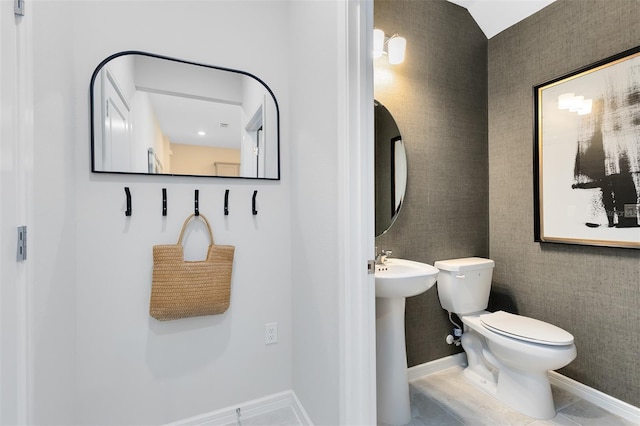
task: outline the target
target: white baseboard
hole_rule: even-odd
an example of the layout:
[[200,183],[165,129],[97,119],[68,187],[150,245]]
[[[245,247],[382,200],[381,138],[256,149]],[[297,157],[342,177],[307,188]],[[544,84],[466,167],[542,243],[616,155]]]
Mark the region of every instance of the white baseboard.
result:
[[410,382],[431,374],[439,372],[451,367],[458,366],[466,366],[467,361],[465,353],[463,352],[418,365],[408,368],[408,377]]
[[549,374],[550,383],[553,385],[565,390],[590,402],[597,406],[606,410],[635,424],[640,424],[640,408],[634,406],[574,380],[558,373],[552,370]]
[[292,396],[293,403],[291,407],[296,415],[300,421],[300,425],[305,426],[313,426],[313,423],[310,418],[308,414],[294,392],[292,390],[288,392],[290,392]]
[[[595,405],[635,424],[640,424],[640,408],[634,406],[574,380],[560,374],[554,371],[549,373],[550,383]],[[409,368],[408,371],[409,382],[413,381],[430,374],[436,373],[451,367],[458,366],[466,366],[466,357],[464,353],[460,353]]]
[[231,406],[211,412],[170,423],[166,426],[195,426],[236,424],[238,420],[238,408],[240,411],[240,420],[246,420],[257,416],[266,414],[276,410],[289,407],[293,411],[299,422],[298,424],[305,426],[313,424],[296,395],[292,390],[288,390]]

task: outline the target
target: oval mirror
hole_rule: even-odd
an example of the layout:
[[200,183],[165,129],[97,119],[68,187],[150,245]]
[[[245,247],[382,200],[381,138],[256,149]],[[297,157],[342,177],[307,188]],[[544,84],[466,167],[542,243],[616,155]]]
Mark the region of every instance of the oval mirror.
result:
[[100,173],[121,173],[232,177],[276,180],[280,178],[279,161],[279,111],[277,102],[272,92],[260,79],[246,72],[189,62],[142,52],[127,51],[115,54],[101,62],[91,77],[92,171]]
[[392,115],[380,102],[374,100],[375,106],[375,231],[376,237],[385,233],[392,225],[396,219],[402,206],[405,193],[407,178],[407,167],[406,154],[402,138],[398,127]]

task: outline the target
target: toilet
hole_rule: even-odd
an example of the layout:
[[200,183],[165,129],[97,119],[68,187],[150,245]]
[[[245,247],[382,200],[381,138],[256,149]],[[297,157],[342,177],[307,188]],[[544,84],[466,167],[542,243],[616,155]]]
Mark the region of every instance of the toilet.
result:
[[476,257],[437,261],[434,266],[440,270],[437,283],[438,296],[442,307],[450,313],[456,313],[464,325],[461,341],[469,365],[464,369],[464,376],[475,385],[510,407],[528,416],[541,420],[553,418],[556,414],[548,376],[549,371],[561,368],[570,363],[577,355],[573,336],[565,330],[551,324],[531,318],[500,311],[492,313],[486,311],[490,292],[494,260]]

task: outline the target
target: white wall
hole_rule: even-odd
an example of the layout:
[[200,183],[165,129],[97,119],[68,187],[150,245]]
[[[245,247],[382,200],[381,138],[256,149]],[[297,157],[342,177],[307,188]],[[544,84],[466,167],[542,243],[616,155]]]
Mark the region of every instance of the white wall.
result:
[[119,87],[123,92],[124,97],[130,102],[133,98],[136,90],[135,73],[135,63],[133,55],[123,55],[109,61],[105,68],[109,69],[117,82]]
[[336,110],[338,91],[327,89],[337,87],[338,69],[337,41],[338,29],[336,21],[338,2],[320,2],[294,2],[291,9],[292,17],[291,57],[290,68],[292,74],[301,78],[291,79],[291,122],[295,123],[291,136],[292,175],[296,177],[292,182],[292,198],[293,276],[294,356],[294,387],[303,404],[316,424],[335,425],[339,423],[339,366],[340,287],[338,249],[340,241],[338,231],[338,123]]
[[[260,76],[274,91],[286,111],[288,101],[287,38],[287,4],[279,2],[68,2],[29,2],[33,15],[35,126],[35,186],[33,247],[36,270],[34,297],[34,423],[121,424],[154,424],[172,421],[292,388],[291,235],[289,148],[289,129],[282,129],[284,179],[279,182],[265,182],[179,177],[100,175],[90,173],[89,78],[100,60],[118,51],[135,49],[203,63],[243,70]],[[236,245],[231,307],[224,315],[161,323],[147,315],[151,279],[152,245],[175,242],[183,220],[193,209],[193,189],[200,189],[200,209],[211,221],[216,242]],[[279,341],[277,345],[264,346],[264,323],[278,321]],[[189,251],[192,256],[205,245],[202,228],[191,233]],[[124,217],[124,185],[131,188],[134,216]],[[161,217],[161,187],[168,188],[168,218]],[[230,215],[225,218],[222,213],[224,190],[230,189]],[[258,216],[251,215],[251,194],[257,188]],[[236,28],[252,28],[256,31],[238,33]]]
[[367,274],[367,260],[373,258],[374,245],[373,146],[373,74],[372,57],[373,2],[368,1],[337,1],[293,2],[291,7],[290,70],[292,76],[290,89],[291,133],[293,286],[294,389],[314,422],[320,425],[346,425],[375,424],[375,288],[373,276]]
[[[153,148],[157,156],[162,159],[164,155],[163,149],[164,135],[159,125],[147,92],[136,91],[130,100],[131,110],[132,136],[131,145],[133,145],[131,159],[131,171],[139,173],[146,173],[149,169],[148,149]],[[170,170],[169,165],[163,163],[165,170]]]
[[[277,116],[276,104],[266,88],[254,78],[247,76],[243,76],[242,81],[241,135],[241,175],[248,176],[256,176],[259,171],[259,176],[278,177]],[[253,149],[256,143],[255,132],[247,132],[246,128],[250,121],[261,107],[262,111],[263,142],[260,148],[260,165],[256,171],[256,160]]]
[[[15,210],[3,202],[0,211],[3,257],[12,250],[16,221],[25,218],[30,227],[30,259],[24,268],[0,263],[2,316],[0,417],[8,423],[57,424],[154,424],[174,421],[291,388],[295,390],[316,424],[367,424],[376,422],[372,354],[372,302],[356,307],[344,333],[345,293],[368,284],[364,297],[373,300],[372,278],[366,279],[364,245],[374,242],[367,225],[356,225],[358,237],[349,239],[345,230],[352,223],[372,224],[372,213],[360,199],[361,166],[371,155],[359,155],[361,123],[348,130],[351,117],[361,121],[361,98],[347,95],[346,60],[366,55],[347,56],[345,7],[357,9],[356,2],[204,1],[185,2],[109,1],[28,2],[29,28],[19,41],[11,35],[12,2],[2,2],[2,95],[18,80],[26,95],[2,97],[2,196],[16,197]],[[89,81],[96,65],[107,56],[123,50],[139,50],[246,71],[262,78],[274,92],[281,106],[281,182],[157,176],[104,175],[90,173]],[[231,309],[223,315],[160,323],[147,315],[151,276],[151,249],[154,244],[174,242],[183,220],[193,209],[193,189],[200,189],[200,209],[212,222],[216,242],[236,245]],[[188,259],[200,257],[206,243],[202,226],[188,235]],[[265,321],[279,323],[279,344],[263,345]],[[133,217],[124,217],[124,186],[130,186],[133,197]],[[160,188],[168,188],[169,217],[161,217]],[[354,348],[365,351],[345,362],[353,340],[370,342]],[[229,217],[222,216],[224,189],[231,189]],[[258,189],[258,216],[250,215],[252,190]],[[23,316],[30,327],[23,329],[10,321]],[[24,162],[6,175],[7,161]],[[349,31],[355,44],[359,45],[360,30]],[[9,291],[4,279],[17,280]],[[14,75],[16,67],[27,73]],[[16,310],[7,309],[17,299]],[[354,82],[360,83],[356,66]]]

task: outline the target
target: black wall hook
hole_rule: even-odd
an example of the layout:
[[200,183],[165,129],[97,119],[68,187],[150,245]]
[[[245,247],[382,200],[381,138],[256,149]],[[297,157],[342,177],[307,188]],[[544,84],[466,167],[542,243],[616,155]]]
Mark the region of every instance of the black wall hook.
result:
[[252,214],[257,216],[258,212],[256,208],[256,202],[257,190],[254,190],[252,198]]
[[228,201],[229,195],[229,191],[228,188],[225,192],[224,205],[224,214],[225,216],[229,214]]
[[167,192],[166,188],[162,188],[162,216],[167,216]]
[[199,190],[197,189],[195,190],[194,199],[194,212],[195,216],[199,216]]
[[131,195],[129,187],[125,187],[124,189],[126,196],[126,205],[125,216],[131,216],[132,214],[132,208]]

